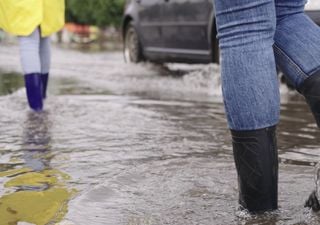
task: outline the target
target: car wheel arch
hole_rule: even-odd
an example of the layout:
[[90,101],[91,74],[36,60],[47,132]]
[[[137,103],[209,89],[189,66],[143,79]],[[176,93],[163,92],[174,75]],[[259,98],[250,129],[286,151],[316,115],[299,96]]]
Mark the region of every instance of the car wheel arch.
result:
[[126,31],[128,27],[128,26],[133,20],[133,18],[132,17],[128,15],[128,16],[125,17],[123,21],[122,30],[122,36],[124,40],[126,32]]

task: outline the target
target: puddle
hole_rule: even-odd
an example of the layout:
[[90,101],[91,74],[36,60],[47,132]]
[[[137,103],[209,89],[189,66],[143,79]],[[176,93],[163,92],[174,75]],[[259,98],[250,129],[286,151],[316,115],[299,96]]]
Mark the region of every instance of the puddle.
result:
[[[18,220],[29,223],[46,224],[49,220],[52,224],[101,225],[160,225],[164,224],[177,225],[199,224],[203,225],[242,224],[320,224],[320,216],[303,208],[304,202],[314,188],[314,166],[320,159],[319,144],[320,134],[308,109],[302,98],[281,85],[282,98],[281,119],[278,130],[279,156],[281,161],[279,184],[279,211],[274,214],[252,217],[237,212],[237,181],[229,132],[227,128],[221,96],[218,65],[181,65],[171,64],[161,67],[150,64],[129,65],[123,62],[121,52],[111,53],[82,53],[54,48],[53,67],[45,113],[37,116],[29,114],[24,94],[18,75],[2,76],[2,83],[12,81],[12,87],[2,91],[0,117],[0,215],[5,215],[6,223],[16,224]],[[14,71],[18,62],[16,45],[0,48],[0,68],[7,71]]]

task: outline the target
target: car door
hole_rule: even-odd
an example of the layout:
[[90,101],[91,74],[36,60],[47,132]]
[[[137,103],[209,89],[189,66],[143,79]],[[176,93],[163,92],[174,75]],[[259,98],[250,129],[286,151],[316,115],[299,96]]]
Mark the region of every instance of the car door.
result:
[[141,41],[145,49],[147,49],[151,47],[162,47],[163,45],[161,28],[162,16],[162,9],[161,4],[164,2],[161,0],[133,0],[137,2],[138,6],[139,25],[138,27]]
[[163,6],[162,37],[164,41],[164,47],[169,51],[184,54],[189,54],[210,55],[210,43],[209,26],[211,14],[212,14],[213,6],[212,0],[161,0],[165,2]]

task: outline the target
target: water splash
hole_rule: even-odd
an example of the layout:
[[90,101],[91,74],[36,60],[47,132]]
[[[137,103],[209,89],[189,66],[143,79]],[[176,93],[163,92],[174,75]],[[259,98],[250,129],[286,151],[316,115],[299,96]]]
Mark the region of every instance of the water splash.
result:
[[312,192],[307,200],[305,204],[305,207],[310,208],[314,211],[316,212],[320,211],[320,205],[319,201],[320,191],[320,161],[315,167],[315,173],[314,177],[315,181],[315,187],[316,185],[315,191]]
[[319,200],[320,192],[320,161],[315,167],[315,178],[314,176],[316,187],[316,195]]
[[[282,106],[282,119],[279,129],[279,154],[289,162],[281,165],[280,194],[280,213],[273,216],[258,216],[246,218],[247,214],[234,218],[234,204],[237,200],[236,178],[230,140],[225,119],[220,87],[220,69],[218,65],[169,65],[167,71],[148,63],[136,65],[123,64],[121,53],[98,53],[86,54],[68,50],[54,48],[53,69],[46,109],[49,119],[44,118],[41,126],[35,126],[43,115],[26,117],[27,105],[24,88],[13,93],[6,91],[0,98],[0,187],[0,196],[6,196],[6,202],[21,198],[20,193],[25,193],[24,198],[32,198],[32,204],[42,200],[37,193],[46,192],[44,198],[58,197],[59,205],[62,199],[70,200],[66,193],[72,186],[80,191],[68,204],[68,212],[58,225],[83,224],[99,225],[104,224],[116,225],[121,224],[201,224],[205,225],[220,224],[320,224],[312,212],[301,207],[301,196],[307,196],[309,191],[306,185],[312,178],[314,168],[301,166],[305,162],[313,162],[319,155],[319,135],[312,117],[302,99],[290,94]],[[18,46],[0,46],[0,67],[7,71],[20,71],[19,65]],[[73,178],[68,181],[52,170],[65,172]],[[18,225],[30,225],[24,217]],[[285,97],[287,89],[282,85],[282,92]],[[21,210],[11,207],[11,212]],[[65,191],[61,190],[60,183]]]

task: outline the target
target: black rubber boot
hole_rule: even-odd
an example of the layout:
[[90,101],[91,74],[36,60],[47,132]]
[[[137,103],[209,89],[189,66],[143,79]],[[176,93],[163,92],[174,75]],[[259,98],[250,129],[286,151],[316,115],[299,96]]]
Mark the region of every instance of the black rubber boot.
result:
[[278,207],[278,158],[276,138],[276,126],[252,131],[231,131],[232,135],[234,157],[238,175],[239,189],[239,202],[242,207],[252,213],[262,213],[267,211],[276,210]]
[[320,72],[317,72],[306,79],[298,89],[299,92],[305,97],[306,101],[311,109],[312,112],[315,118],[317,124],[320,129]]

